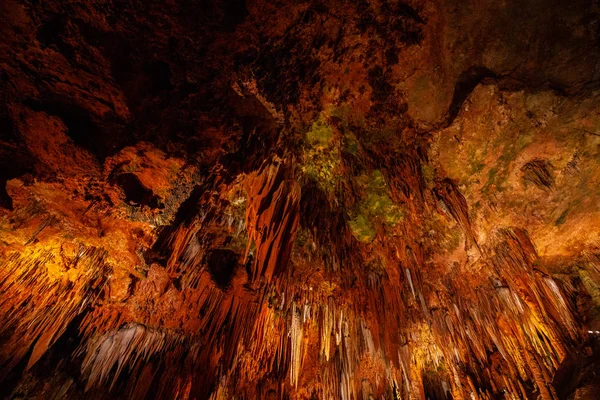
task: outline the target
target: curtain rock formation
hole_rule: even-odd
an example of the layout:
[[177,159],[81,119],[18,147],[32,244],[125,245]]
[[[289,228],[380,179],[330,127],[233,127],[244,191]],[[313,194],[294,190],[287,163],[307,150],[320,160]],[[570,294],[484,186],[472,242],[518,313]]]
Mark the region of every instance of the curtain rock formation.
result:
[[595,399],[599,397],[600,340],[600,4],[591,0],[339,0],[65,1],[3,0],[0,4],[0,396],[9,399],[455,399]]

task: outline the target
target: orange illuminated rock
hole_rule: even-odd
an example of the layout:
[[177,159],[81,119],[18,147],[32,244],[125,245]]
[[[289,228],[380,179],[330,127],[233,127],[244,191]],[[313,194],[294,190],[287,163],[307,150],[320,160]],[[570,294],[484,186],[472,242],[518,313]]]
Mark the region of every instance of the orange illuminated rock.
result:
[[5,0],[0,9],[0,397],[38,399],[407,399],[541,399],[584,398],[595,392],[600,350],[600,154],[598,6],[591,1],[311,1],[303,2],[250,0],[87,2]]

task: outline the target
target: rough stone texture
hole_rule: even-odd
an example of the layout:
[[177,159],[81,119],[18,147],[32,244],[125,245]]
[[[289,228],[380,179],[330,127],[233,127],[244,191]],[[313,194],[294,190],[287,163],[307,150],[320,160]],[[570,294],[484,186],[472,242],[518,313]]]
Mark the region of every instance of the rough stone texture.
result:
[[600,119],[599,114],[600,6],[592,0],[282,1],[242,0],[170,1],[4,1],[0,5],[0,395],[7,398],[376,399],[594,398],[597,393],[600,316]]

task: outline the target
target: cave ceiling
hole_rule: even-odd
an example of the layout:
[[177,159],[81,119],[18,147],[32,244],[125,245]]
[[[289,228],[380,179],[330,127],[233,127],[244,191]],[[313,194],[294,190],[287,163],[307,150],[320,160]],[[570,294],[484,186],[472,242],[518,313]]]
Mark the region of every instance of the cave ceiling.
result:
[[324,1],[240,0],[127,0],[64,1],[4,0],[0,2],[0,397],[8,399],[345,399],[474,399],[600,399],[600,37],[600,3],[590,0],[336,0]]

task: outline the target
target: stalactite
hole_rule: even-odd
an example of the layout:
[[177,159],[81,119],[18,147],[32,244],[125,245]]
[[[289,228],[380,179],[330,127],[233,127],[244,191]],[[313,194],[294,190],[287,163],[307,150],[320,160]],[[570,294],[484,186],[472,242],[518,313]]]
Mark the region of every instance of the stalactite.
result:
[[0,271],[0,290],[3,294],[0,305],[3,312],[0,316],[2,322],[1,335],[10,335],[11,339],[5,342],[0,349],[0,363],[9,371],[31,350],[27,365],[28,369],[39,360],[46,351],[63,333],[71,321],[104,294],[108,275],[110,268],[106,263],[106,251],[80,245],[74,257],[67,265],[58,255],[59,249],[39,247],[32,248],[21,254],[15,252],[3,255],[2,263],[3,267]]
[[264,279],[268,282],[274,274],[280,270],[287,262],[299,220],[299,210],[300,190],[296,183],[286,178],[286,169],[282,166],[268,166],[258,175],[249,177],[245,185],[250,200],[246,212],[246,223],[249,238],[246,253],[248,255],[250,243],[256,243],[255,265],[250,280]]
[[303,323],[301,315],[299,315],[300,311],[297,309],[295,304],[293,304],[291,312],[291,326],[289,330],[290,334],[291,351],[290,370],[290,384],[295,387],[297,387],[299,375],[301,370],[303,347],[302,349],[303,341]]
[[[215,1],[163,5],[155,2],[42,2],[34,8],[6,0],[0,18],[4,57],[0,65],[0,351],[0,381],[16,396],[34,389],[31,398],[232,399],[480,399],[537,397],[556,400],[553,375],[580,344],[594,338],[581,328],[596,322],[600,299],[600,257],[597,247],[597,125],[597,64],[596,6],[584,11],[580,2],[538,13],[539,4],[503,4],[501,10],[473,0],[464,14],[444,2],[315,2]],[[545,31],[557,23],[577,39]],[[546,38],[523,47],[512,38]]]

